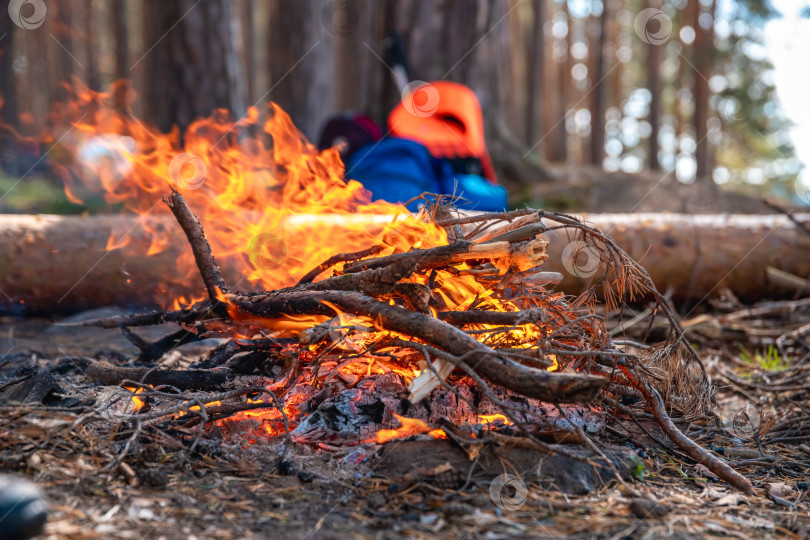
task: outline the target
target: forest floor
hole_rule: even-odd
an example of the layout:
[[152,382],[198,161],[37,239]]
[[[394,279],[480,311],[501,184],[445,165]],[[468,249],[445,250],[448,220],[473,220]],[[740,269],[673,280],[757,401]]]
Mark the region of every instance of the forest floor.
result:
[[[489,448],[473,461],[451,442],[416,436],[412,440],[344,447],[286,446],[282,438],[247,439],[212,428],[193,455],[156,438],[143,437],[134,444],[119,467],[107,468],[124,446],[124,438],[98,437],[84,414],[92,404],[83,400],[97,389],[82,378],[85,366],[98,357],[116,363],[129,362],[137,350],[115,330],[52,326],[50,320],[0,318],[4,356],[0,364],[0,391],[27,374],[51,372],[71,400],[54,403],[0,404],[0,471],[30,477],[46,490],[51,507],[46,539],[130,538],[426,538],[430,537],[491,538],[529,537],[546,538],[810,538],[810,448],[807,444],[810,408],[807,380],[808,341],[789,343],[784,355],[773,345],[778,337],[810,323],[810,301],[766,303],[751,308],[718,296],[706,312],[682,322],[717,386],[717,420],[692,424],[689,435],[721,455],[753,481],[757,495],[745,496],[719,481],[710,471],[656,440],[663,438],[648,424],[646,434],[629,422],[600,435],[606,450],[624,450],[627,464],[621,483],[574,462],[556,466],[572,481],[551,484],[538,471],[546,457],[507,447]],[[516,482],[493,492],[493,477],[503,472],[517,475]],[[182,347],[179,354],[195,357],[207,349],[205,342]],[[628,328],[624,338],[639,339],[643,330]],[[83,317],[101,316],[110,313],[95,311]]]
[[608,172],[593,166],[570,167],[566,166],[550,166],[544,170],[549,177],[542,181],[515,186],[506,185],[510,192],[510,201],[514,206],[520,201],[531,207],[567,212],[616,213],[660,212],[697,214],[724,213],[759,214],[774,213],[762,203],[763,195],[747,194],[730,190],[713,183],[699,182],[685,183],[678,181],[673,173],[644,171],[640,173]]

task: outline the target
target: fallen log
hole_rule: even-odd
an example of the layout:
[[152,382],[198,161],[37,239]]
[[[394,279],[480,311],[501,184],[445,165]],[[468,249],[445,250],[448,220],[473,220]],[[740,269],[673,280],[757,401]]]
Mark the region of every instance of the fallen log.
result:
[[[0,312],[26,314],[47,314],[77,311],[111,305],[129,306],[162,304],[167,294],[181,296],[200,289],[202,283],[198,275],[191,276],[187,283],[167,287],[165,276],[175,267],[175,261],[183,248],[183,235],[169,215],[144,221],[130,215],[102,216],[0,215]],[[151,242],[144,226],[154,228],[169,239],[171,248],[146,258]],[[113,232],[120,238],[125,236],[129,244],[126,249],[105,250]]]
[[[769,277],[768,266],[802,277],[810,277],[810,238],[784,215],[698,215],[645,213],[641,214],[595,214],[583,216],[584,221],[600,229],[634,259],[642,264],[659,290],[672,290],[675,301],[699,301],[726,287],[742,300],[760,300],[764,298],[782,298],[792,296],[794,291]],[[578,236],[565,229],[549,230],[542,236],[549,241],[549,261],[543,269],[562,273],[564,278],[557,288],[567,292],[582,290],[593,275],[584,267],[585,272],[572,271],[571,260],[567,264],[562,252]],[[809,214],[794,217],[805,221],[810,219]]]
[[[0,313],[48,314],[77,311],[110,305],[128,306],[165,304],[166,299],[198,294],[205,289],[195,268],[178,277],[176,261],[184,252],[185,239],[169,214],[140,218],[129,216],[58,216],[0,215]],[[633,257],[643,262],[660,291],[674,287],[674,298],[698,300],[726,285],[740,299],[790,298],[796,291],[768,275],[769,266],[802,278],[810,277],[810,237],[802,232],[784,215],[745,216],[741,215],[625,214],[583,215],[585,220],[602,229]],[[574,231],[556,229],[541,234],[549,243],[544,270],[562,273],[564,278],[558,288],[573,295],[581,291],[589,278],[573,276],[561,259],[562,251],[576,236]],[[152,241],[146,229],[155,230],[166,240],[163,249],[147,257]],[[523,210],[511,223],[512,231],[532,223]],[[333,220],[319,224],[340,231],[341,221],[355,216],[338,216]],[[105,250],[112,233],[127,246],[109,251]],[[223,273],[227,281],[235,282],[233,269],[223,259]],[[381,227],[385,220],[363,216],[370,228]],[[289,222],[288,227],[307,228],[306,219]],[[793,218],[808,221],[810,214],[796,214]],[[476,215],[465,218],[474,228]],[[491,227],[495,235],[510,231]]]

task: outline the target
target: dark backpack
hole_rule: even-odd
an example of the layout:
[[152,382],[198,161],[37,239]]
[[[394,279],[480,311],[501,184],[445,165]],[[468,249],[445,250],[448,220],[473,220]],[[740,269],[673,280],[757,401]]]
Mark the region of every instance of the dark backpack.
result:
[[[506,190],[501,186],[491,184],[483,176],[455,174],[449,160],[434,157],[424,145],[409,139],[389,137],[359,149],[347,160],[345,178],[359,180],[372,194],[372,200],[384,200],[396,203],[403,203],[425,192],[437,194],[456,195],[466,200],[464,207],[471,210],[494,211],[504,210],[507,205]],[[422,199],[407,204],[408,210],[415,211],[425,203]]]
[[372,119],[364,115],[347,113],[343,115],[330,118],[321,131],[317,148],[322,151],[337,145],[340,149],[340,153],[344,161],[348,159],[359,149],[382,138],[382,131]]
[[[432,156],[426,147],[414,141],[399,138],[389,137],[368,145],[355,152],[346,163],[345,178],[359,180],[372,194],[372,200],[384,200],[396,203],[403,203],[425,192],[438,193],[446,176],[452,177],[452,171],[439,160]],[[408,210],[416,211],[424,202],[420,200],[408,204]]]

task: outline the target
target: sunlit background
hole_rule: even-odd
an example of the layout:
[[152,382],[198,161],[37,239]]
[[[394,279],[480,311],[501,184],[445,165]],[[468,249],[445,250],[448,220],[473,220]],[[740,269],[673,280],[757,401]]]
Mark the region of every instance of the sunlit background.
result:
[[807,55],[810,50],[810,9],[806,2],[791,0],[779,0],[774,4],[783,16],[769,21],[765,28],[765,42],[764,53],[773,63],[773,79],[782,108],[793,125],[789,128],[790,137],[795,149],[796,156],[803,165],[800,175],[800,181],[804,189],[799,188],[797,194],[804,204],[810,204],[810,198],[806,197],[806,193],[810,192],[810,175],[805,168],[810,161],[810,105],[807,94],[808,82],[806,67],[808,63]]
[[[104,93],[115,79],[126,79],[133,90],[120,112],[165,132],[225,108],[233,119],[244,117],[252,105],[263,111],[270,100],[279,104],[308,138],[316,142],[326,120],[347,111],[367,114],[386,132],[388,114],[402,97],[392,72],[407,64],[407,78],[413,81],[451,80],[471,87],[482,103],[488,146],[500,181],[509,188],[510,206],[557,204],[542,187],[554,183],[599,182],[600,171],[619,174],[610,180],[620,187],[635,182],[643,193],[669,183],[726,188],[754,197],[775,196],[797,204],[810,205],[810,178],[802,169],[810,158],[810,110],[806,102],[807,52],[810,48],[810,4],[800,0],[570,0],[418,1],[328,0],[212,0],[167,2],[159,0],[2,0],[0,6],[0,93],[4,98],[0,136],[0,211],[86,211],[70,203],[49,204],[50,163],[67,158],[46,143],[59,140],[77,118],[64,114],[75,89],[83,84]],[[38,2],[46,8],[37,24],[16,24],[8,13],[18,7],[29,18]]]

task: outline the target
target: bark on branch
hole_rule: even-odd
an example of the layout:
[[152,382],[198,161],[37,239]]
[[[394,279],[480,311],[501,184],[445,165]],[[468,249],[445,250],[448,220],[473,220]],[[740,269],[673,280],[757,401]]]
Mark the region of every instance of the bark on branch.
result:
[[216,263],[203,229],[198,219],[190,210],[181,194],[172,187],[172,194],[164,201],[171,210],[186,235],[193,252],[196,264],[199,269],[207,290],[208,295],[212,302],[217,302],[221,292],[227,292],[228,288]]
[[578,374],[554,373],[521,365],[476,340],[457,328],[435,318],[376,300],[355,292],[331,291],[308,291],[302,292],[270,294],[257,302],[234,295],[227,298],[238,308],[253,315],[275,318],[285,314],[326,314],[332,310],[322,302],[329,302],[352,314],[370,317],[384,329],[408,335],[445,350],[455,356],[465,358],[465,363],[485,378],[497,384],[526,396],[554,403],[585,402],[593,400],[609,381],[604,377]]

